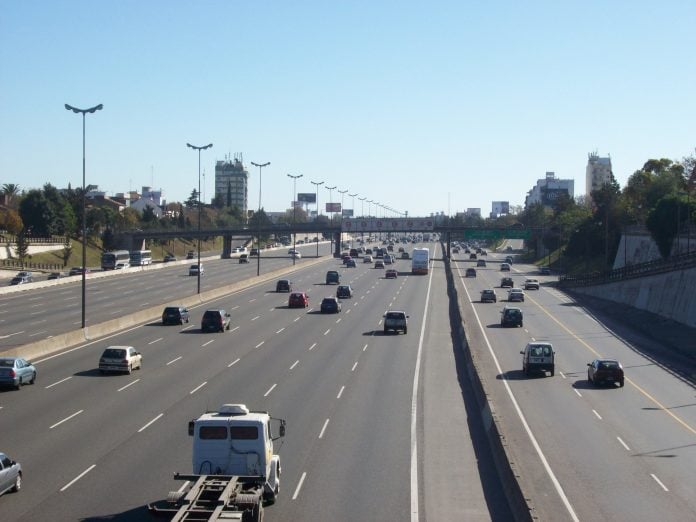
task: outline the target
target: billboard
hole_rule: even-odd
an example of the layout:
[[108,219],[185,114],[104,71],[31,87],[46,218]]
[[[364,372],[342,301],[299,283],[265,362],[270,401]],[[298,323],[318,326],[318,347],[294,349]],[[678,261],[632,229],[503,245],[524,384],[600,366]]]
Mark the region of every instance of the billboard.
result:
[[509,206],[509,201],[492,201],[492,213],[496,215],[508,214],[510,213]]
[[341,212],[341,203],[326,203],[326,212],[328,213]]
[[314,193],[298,193],[297,196],[299,202],[304,204],[305,203],[310,203],[312,204],[316,203],[316,194]]
[[353,210],[354,209],[343,209],[342,212],[342,217],[351,217],[354,215]]
[[568,190],[564,188],[553,188],[541,187],[541,203],[545,206],[551,207],[555,208],[556,202],[560,196],[564,195],[569,196]]
[[398,232],[421,231],[432,231],[434,226],[434,222],[433,218],[344,218],[342,221],[342,232]]

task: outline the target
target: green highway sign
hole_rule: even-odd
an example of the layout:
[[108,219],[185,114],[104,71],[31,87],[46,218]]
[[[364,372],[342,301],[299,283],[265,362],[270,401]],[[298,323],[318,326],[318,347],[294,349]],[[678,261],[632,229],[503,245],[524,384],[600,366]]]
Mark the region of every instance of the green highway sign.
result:
[[530,235],[530,231],[525,229],[466,229],[463,231],[464,235],[464,239],[494,240],[503,239],[529,239]]

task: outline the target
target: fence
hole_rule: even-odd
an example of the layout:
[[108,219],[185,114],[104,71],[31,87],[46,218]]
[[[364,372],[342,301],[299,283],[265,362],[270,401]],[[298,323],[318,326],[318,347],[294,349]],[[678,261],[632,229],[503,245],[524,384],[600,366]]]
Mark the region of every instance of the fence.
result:
[[628,265],[618,269],[601,272],[596,272],[574,276],[561,275],[559,279],[559,286],[569,288],[596,285],[649,276],[677,270],[683,270],[696,267],[696,252],[691,252],[674,256],[667,259],[656,260],[640,264]]
[[5,267],[24,268],[30,269],[41,270],[59,271],[64,267],[60,264],[42,263],[22,262],[17,259],[2,259],[0,262],[1,266]]
[[[29,244],[33,245],[50,244],[64,244],[66,239],[60,236],[50,237],[41,237],[25,236],[25,241]],[[16,243],[16,236],[11,234],[5,233],[0,233],[0,242],[7,243]]]

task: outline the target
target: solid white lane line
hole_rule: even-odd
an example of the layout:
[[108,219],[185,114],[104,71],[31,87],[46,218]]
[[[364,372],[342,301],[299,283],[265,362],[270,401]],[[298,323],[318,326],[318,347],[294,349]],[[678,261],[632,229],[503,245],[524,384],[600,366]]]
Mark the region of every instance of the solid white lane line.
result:
[[74,479],[60,489],[59,491],[62,492],[66,490],[83,477],[89,472],[96,467],[96,464],[93,464]]
[[71,419],[76,416],[82,413],[85,410],[80,410],[76,412],[60,421],[49,427],[49,429],[52,429]]
[[233,332],[237,330],[238,328],[239,330],[239,326],[237,326],[233,328],[229,331],[232,332]]
[[256,345],[255,348],[256,349],[262,346],[265,342],[266,341],[262,341]]
[[256,316],[252,318],[251,321],[254,321],[260,318],[260,316]]
[[330,329],[327,329],[324,333],[323,335],[326,336],[330,331]]
[[322,439],[326,429],[329,423],[329,419],[327,418],[322,428],[318,437],[320,439]]
[[159,338],[157,339],[156,339],[148,343],[148,345],[151,345],[156,343],[162,340],[163,340],[163,338]]
[[230,367],[234,365],[241,360],[239,359],[241,358],[237,358],[237,359],[233,361],[229,364],[228,363],[228,367]]
[[122,387],[117,390],[119,392],[126,389],[136,383],[140,381],[140,379],[137,379]]
[[660,485],[665,492],[668,492],[669,490],[660,480],[656,475],[651,473],[651,477]]
[[168,365],[172,364],[177,361],[183,358],[184,357],[180,356],[166,363],[166,365]]
[[313,343],[309,348],[308,350],[310,351],[314,349],[313,348],[317,345],[317,343]]
[[190,394],[194,394],[196,392],[200,389],[207,384],[207,381],[204,382],[192,390],[191,389]]
[[620,444],[628,451],[630,451],[630,449],[628,445],[619,437],[618,436],[616,437]]
[[292,500],[296,500],[298,496],[302,486],[307,474],[306,472],[303,472],[297,486],[295,491],[292,497]]
[[290,367],[289,369],[291,370],[295,368],[299,363],[299,360],[296,360]]
[[162,417],[163,417],[163,413],[161,413],[158,415],[142,427],[138,430],[138,433],[140,433],[146,429],[151,425]]
[[266,397],[274,390],[277,385],[277,384],[278,383],[274,384],[268,389],[264,395],[264,397]]
[[283,327],[276,331],[276,334],[278,334],[282,332],[283,330],[284,332],[285,327]]
[[358,364],[358,362],[356,361],[353,366],[351,370],[351,372],[354,372]]
[[[579,519],[549,463],[530,427],[511,389],[507,378],[504,378],[502,381],[514,408],[536,452],[556,490],[571,518],[575,522],[579,522]],[[487,347],[496,367],[498,374],[504,375],[502,368],[486,334],[478,314],[476,308],[472,307],[479,329],[482,333]],[[466,286],[463,286],[469,300],[473,299],[467,290]],[[414,518],[412,508],[412,522],[418,522],[418,517]],[[574,389],[578,396],[583,397],[578,391]],[[457,268],[460,278],[462,272]],[[414,491],[412,487],[412,500]],[[426,311],[427,309],[427,298],[426,300]],[[412,466],[412,475],[414,471]],[[415,471],[417,474],[417,466]],[[414,429],[412,422],[412,429]],[[415,492],[417,495],[417,488]]]
[[54,386],[64,382],[73,378],[71,376],[63,379],[52,384],[45,386],[45,389],[48,389]]
[[210,344],[216,341],[214,340],[216,339],[211,339],[213,340],[210,340],[202,345],[201,346],[201,347],[205,347]]
[[345,386],[342,386],[336,398],[339,399],[340,399],[345,388]]
[[592,409],[592,411],[599,420],[602,420],[602,418],[598,412],[596,410]]

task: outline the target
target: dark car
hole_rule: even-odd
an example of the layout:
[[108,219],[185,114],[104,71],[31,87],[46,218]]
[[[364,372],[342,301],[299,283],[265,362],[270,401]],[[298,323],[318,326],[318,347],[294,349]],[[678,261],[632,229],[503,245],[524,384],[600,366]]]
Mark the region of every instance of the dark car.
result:
[[174,254],[168,254],[163,258],[163,262],[167,263],[168,262],[172,262],[177,260]]
[[353,248],[354,249],[350,249],[349,253],[350,257],[354,258],[358,258],[359,257],[359,253],[357,249]]
[[258,257],[259,255],[259,249],[257,248],[251,248],[250,251],[249,255],[253,257]]
[[458,247],[453,247],[452,249],[452,253],[460,253],[460,248]]
[[540,275],[551,275],[551,271],[550,267],[546,266],[542,266],[539,270]]
[[231,315],[222,309],[213,309],[211,310],[206,310],[202,318],[201,325],[201,331],[206,332],[212,331],[213,332],[223,332],[230,329],[230,321]]
[[624,387],[624,372],[622,366],[617,360],[603,359],[596,359],[587,364],[588,368],[587,375],[587,380],[595,386],[602,384],[607,384],[614,385],[618,383],[620,387]]
[[487,267],[486,260],[480,259],[478,260],[477,261],[477,267]]
[[336,296],[337,298],[341,299],[348,298],[352,298],[353,294],[353,290],[351,286],[349,285],[339,285],[337,289]]
[[356,268],[356,263],[354,259],[351,258],[347,260],[345,264],[346,268]]
[[330,296],[332,297],[325,297],[322,301],[320,307],[320,313],[337,313],[341,311],[341,304],[336,297]]
[[408,252],[402,252],[401,255],[401,259],[407,259],[405,260],[409,259],[409,255]]
[[15,461],[10,459],[6,454],[0,452],[0,495],[1,495],[7,492],[16,492],[21,489],[22,469],[20,464]]
[[505,307],[501,312],[501,319],[500,323],[501,327],[517,327],[515,326],[523,327],[523,314],[520,308],[512,307]]
[[398,277],[398,273],[397,270],[393,269],[387,269],[385,273],[385,278],[390,279],[395,279]]
[[500,287],[503,288],[512,288],[514,287],[514,283],[511,277],[503,277],[501,280]]
[[10,285],[14,286],[19,285],[25,284],[33,282],[33,280],[32,276],[16,276],[10,281]]
[[73,276],[80,275],[84,272],[85,274],[90,273],[89,267],[85,270],[84,271],[82,267],[72,267],[69,272],[69,276]]
[[193,251],[188,251],[186,257],[187,260],[194,259],[195,257],[195,252]]
[[249,262],[247,254],[241,254],[239,258],[239,263],[242,264],[247,263]]
[[28,361],[20,357],[0,357],[0,386],[9,386],[19,390],[22,384],[34,384],[36,379],[37,372],[35,367]]
[[64,277],[64,274],[61,272],[52,272],[48,275],[47,279],[50,280],[60,279],[60,278]]
[[333,270],[331,271],[327,271],[326,275],[325,282],[327,285],[332,284],[340,284],[340,276],[338,272]]
[[289,280],[285,279],[282,279],[277,281],[276,286],[276,292],[283,292],[283,293],[292,291],[292,284]]
[[476,270],[473,268],[468,268],[465,273],[465,277],[476,277]]
[[162,315],[162,325],[174,324],[181,325],[184,323],[189,323],[190,318],[188,309],[182,306],[169,306],[164,309]]
[[309,306],[309,299],[306,293],[302,292],[294,292],[290,294],[288,301],[288,308],[295,308],[299,307],[301,308],[305,308]]
[[384,316],[384,332],[386,335],[389,331],[393,331],[398,334],[399,331],[403,331],[407,335],[407,320],[409,316],[403,311],[388,311]]
[[476,253],[472,253],[469,255],[469,259],[471,260],[475,260],[477,259],[477,255]]
[[485,289],[481,291],[481,297],[480,301],[483,303],[490,302],[496,303],[497,301],[497,297],[494,290],[492,289]]

